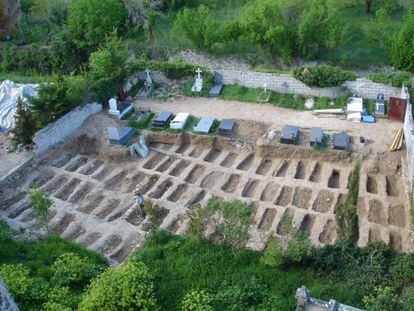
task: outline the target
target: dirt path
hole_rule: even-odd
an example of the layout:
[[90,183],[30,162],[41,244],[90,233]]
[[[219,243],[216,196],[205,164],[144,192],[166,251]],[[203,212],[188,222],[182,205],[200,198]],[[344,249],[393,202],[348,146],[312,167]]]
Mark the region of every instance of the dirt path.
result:
[[374,141],[373,147],[375,152],[380,152],[385,151],[395,132],[398,128],[402,127],[402,123],[385,120],[378,120],[376,124],[358,123],[354,123],[336,118],[320,118],[314,115],[309,111],[297,111],[278,107],[268,104],[257,104],[206,98],[184,98],[179,100],[167,101],[145,100],[135,102],[139,106],[147,107],[157,112],[164,110],[170,111],[174,113],[181,112],[189,112],[194,115],[199,117],[207,115],[213,115],[218,119],[231,118],[264,122],[274,129],[280,130],[286,124],[296,124],[303,128],[309,128],[315,126],[321,127],[326,131],[346,131],[353,137],[363,136]]

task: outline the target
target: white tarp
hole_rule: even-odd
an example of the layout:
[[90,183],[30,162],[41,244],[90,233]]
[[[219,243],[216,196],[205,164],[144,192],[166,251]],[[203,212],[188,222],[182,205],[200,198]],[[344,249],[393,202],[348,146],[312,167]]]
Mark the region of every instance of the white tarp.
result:
[[0,128],[7,129],[13,129],[15,122],[14,118],[17,108],[17,101],[20,96],[26,104],[28,96],[37,96],[37,91],[38,85],[32,84],[18,84],[13,82],[9,80],[4,80],[0,85]]

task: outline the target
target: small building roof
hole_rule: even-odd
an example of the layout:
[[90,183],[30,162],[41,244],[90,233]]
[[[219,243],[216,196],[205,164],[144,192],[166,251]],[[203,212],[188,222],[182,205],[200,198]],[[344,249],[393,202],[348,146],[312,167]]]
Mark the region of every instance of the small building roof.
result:
[[215,118],[212,116],[206,116],[202,118],[201,119],[197,125],[194,129],[194,131],[204,133],[209,133],[210,130],[214,122]]
[[285,125],[282,130],[281,134],[281,138],[284,139],[292,139],[296,140],[298,136],[300,129],[300,127],[299,126],[291,125]]
[[168,121],[172,114],[171,112],[165,111],[161,111],[163,112],[159,113],[153,121],[155,122],[159,122],[163,123]]
[[322,128],[318,127],[312,127],[311,130],[311,136],[310,141],[313,142],[318,143],[322,143],[324,135]]
[[232,131],[234,127],[235,123],[235,120],[233,119],[223,119],[220,124],[218,128],[220,130],[228,131]]
[[348,134],[344,132],[339,132],[341,133],[334,133],[333,136],[333,146],[335,149],[339,149],[346,150],[349,148],[350,140],[350,138]]

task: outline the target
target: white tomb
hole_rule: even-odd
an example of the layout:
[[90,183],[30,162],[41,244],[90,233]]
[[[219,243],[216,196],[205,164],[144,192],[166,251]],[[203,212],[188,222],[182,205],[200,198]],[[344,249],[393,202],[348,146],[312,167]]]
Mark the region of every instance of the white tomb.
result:
[[125,115],[131,111],[132,111],[133,107],[131,104],[127,104],[127,103],[122,104],[120,108],[119,109],[117,101],[115,98],[111,98],[109,101],[109,109],[108,114],[117,118],[120,119]]
[[202,71],[201,70],[199,67],[196,72],[197,72],[197,77],[195,82],[192,87],[192,92],[201,92],[203,85],[203,78],[201,76]]

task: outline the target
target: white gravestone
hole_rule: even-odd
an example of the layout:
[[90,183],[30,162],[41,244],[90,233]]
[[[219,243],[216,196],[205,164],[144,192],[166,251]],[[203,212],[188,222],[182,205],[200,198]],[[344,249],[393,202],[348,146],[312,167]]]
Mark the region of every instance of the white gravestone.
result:
[[117,100],[115,98],[111,98],[109,101],[109,112],[108,110],[109,115],[115,116],[118,117],[120,116],[120,110],[118,109]]
[[195,82],[192,88],[192,91],[195,92],[201,92],[203,85],[203,78],[201,76],[202,71],[201,70],[199,67],[196,72],[197,72],[197,77]]

